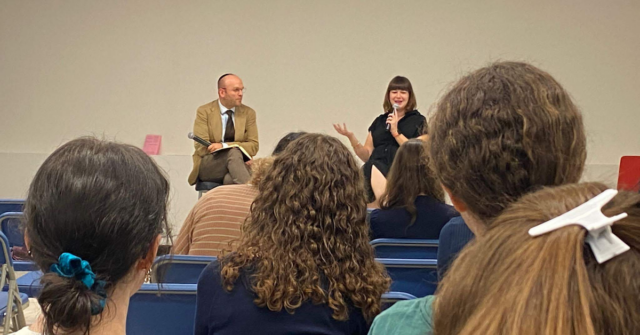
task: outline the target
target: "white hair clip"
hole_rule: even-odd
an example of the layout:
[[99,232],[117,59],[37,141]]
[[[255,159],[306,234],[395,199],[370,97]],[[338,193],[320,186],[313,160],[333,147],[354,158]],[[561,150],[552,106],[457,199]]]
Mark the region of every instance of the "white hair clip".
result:
[[529,235],[534,236],[542,235],[569,225],[582,225],[589,233],[585,240],[590,246],[598,263],[603,263],[612,258],[627,251],[631,248],[619,238],[612,233],[611,226],[613,223],[626,217],[626,212],[612,217],[607,217],[601,212],[601,208],[611,200],[618,192],[617,190],[609,189],[581,205],[553,219],[534,227],[529,230]]

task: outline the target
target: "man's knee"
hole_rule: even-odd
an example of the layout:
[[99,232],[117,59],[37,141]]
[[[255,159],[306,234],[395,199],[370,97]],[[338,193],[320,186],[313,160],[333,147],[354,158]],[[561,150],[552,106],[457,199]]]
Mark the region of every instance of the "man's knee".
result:
[[231,160],[236,160],[238,159],[243,160],[242,153],[239,148],[231,148],[230,150],[229,148],[228,159]]

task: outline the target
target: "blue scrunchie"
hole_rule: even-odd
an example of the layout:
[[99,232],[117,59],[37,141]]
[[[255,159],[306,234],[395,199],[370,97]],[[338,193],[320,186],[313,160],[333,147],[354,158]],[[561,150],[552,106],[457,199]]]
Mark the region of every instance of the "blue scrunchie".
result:
[[96,276],[92,270],[89,262],[81,259],[81,258],[69,253],[62,253],[59,257],[57,264],[51,264],[50,271],[55,273],[62,277],[70,278],[74,278],[81,281],[88,288],[100,296],[99,306],[92,306],[92,315],[96,315],[101,313],[105,306],[107,297],[105,288],[106,282],[102,280],[96,280]]

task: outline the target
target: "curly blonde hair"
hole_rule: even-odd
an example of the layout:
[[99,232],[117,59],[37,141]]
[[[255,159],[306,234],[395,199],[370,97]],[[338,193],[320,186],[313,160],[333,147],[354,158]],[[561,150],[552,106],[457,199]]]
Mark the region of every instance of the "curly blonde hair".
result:
[[366,204],[362,178],[355,161],[347,148],[336,138],[319,134],[306,134],[290,144],[275,160],[258,185],[259,193],[252,205],[250,219],[246,220],[242,227],[243,232],[237,252],[228,255],[221,259],[221,275],[224,288],[230,292],[243,270],[250,276],[252,290],[257,296],[254,302],[261,307],[265,306],[274,311],[285,310],[291,314],[308,299],[315,304],[326,303],[333,311],[333,318],[337,320],[348,320],[350,305],[360,309],[367,320],[372,320],[381,310],[381,295],[389,288],[390,280],[381,264],[375,262],[373,250],[369,244],[369,230],[366,220]]

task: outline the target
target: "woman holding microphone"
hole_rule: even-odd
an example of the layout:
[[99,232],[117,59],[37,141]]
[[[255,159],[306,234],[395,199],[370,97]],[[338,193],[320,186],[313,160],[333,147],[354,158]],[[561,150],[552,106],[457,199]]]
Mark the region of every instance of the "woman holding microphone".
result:
[[367,193],[368,201],[372,202],[379,197],[385,188],[387,174],[389,171],[399,146],[411,138],[417,138],[426,139],[426,131],[427,127],[426,118],[416,110],[417,103],[411,83],[406,77],[396,76],[391,80],[386,91],[383,106],[384,113],[378,116],[369,127],[367,136],[364,145],[360,143],[353,133],[347,129],[346,124],[334,124],[335,131],[348,138],[357,156],[364,162],[363,170],[365,178],[365,186]]

